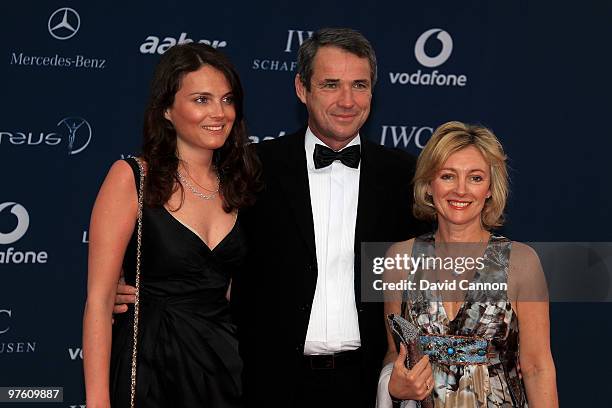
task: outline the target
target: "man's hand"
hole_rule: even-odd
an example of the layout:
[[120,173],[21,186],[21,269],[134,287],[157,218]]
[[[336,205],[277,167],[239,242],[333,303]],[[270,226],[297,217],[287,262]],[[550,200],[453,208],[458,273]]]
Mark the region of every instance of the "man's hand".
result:
[[123,277],[121,277],[117,285],[117,288],[115,300],[115,305],[112,313],[116,314],[125,313],[128,309],[128,303],[135,303],[135,293],[136,289],[132,286],[126,285]]
[[400,344],[400,351],[393,368],[389,382],[388,389],[390,395],[396,399],[407,400],[423,400],[432,392],[434,383],[431,365],[429,362],[429,356],[423,356],[411,371],[405,365],[407,351],[404,344]]

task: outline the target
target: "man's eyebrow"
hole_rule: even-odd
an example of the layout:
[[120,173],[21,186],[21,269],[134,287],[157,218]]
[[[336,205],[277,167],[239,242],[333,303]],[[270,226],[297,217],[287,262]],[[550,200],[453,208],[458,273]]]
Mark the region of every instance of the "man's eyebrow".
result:
[[353,81],[353,84],[357,84],[370,86],[371,82],[370,79],[358,79]]

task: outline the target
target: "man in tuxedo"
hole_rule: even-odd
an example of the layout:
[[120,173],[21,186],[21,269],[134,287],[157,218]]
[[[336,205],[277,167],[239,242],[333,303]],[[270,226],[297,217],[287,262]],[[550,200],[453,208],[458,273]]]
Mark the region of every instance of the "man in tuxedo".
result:
[[232,302],[236,309],[240,346],[244,361],[244,390],[249,407],[374,407],[378,375],[387,346],[382,304],[361,301],[361,242],[405,241],[423,230],[413,218],[411,181],[416,160],[406,153],[371,143],[359,131],[369,115],[373,89],[377,75],[376,58],[370,43],[358,32],[348,29],[321,29],[303,43],[298,52],[298,73],[295,79],[296,94],[308,110],[308,127],[298,133],[258,144],[257,149],[262,163],[265,188],[254,207],[241,213],[241,223],[247,235],[250,251],[247,268],[236,276],[232,284]]
[[[244,363],[243,387],[247,407],[374,407],[378,377],[387,345],[382,303],[368,303],[361,300],[361,242],[394,242],[408,239],[423,231],[423,226],[412,217],[412,180],[416,160],[407,153],[372,143],[359,133],[369,115],[373,90],[377,76],[376,56],[370,44],[359,32],[348,29],[321,29],[302,44],[298,52],[298,73],[294,81],[297,95],[308,111],[308,127],[294,134],[260,143],[256,147],[262,163],[265,187],[254,206],[241,212],[240,223],[247,238],[250,253],[244,269],[233,277],[231,298],[238,326],[240,348]],[[117,304],[132,301],[133,297],[117,295]],[[119,285],[118,294],[130,293],[125,286]]]

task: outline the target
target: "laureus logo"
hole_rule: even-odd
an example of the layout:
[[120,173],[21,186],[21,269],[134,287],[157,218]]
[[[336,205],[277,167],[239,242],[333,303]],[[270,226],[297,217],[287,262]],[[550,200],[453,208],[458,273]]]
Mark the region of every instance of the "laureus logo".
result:
[[33,148],[61,146],[63,141],[68,151],[68,155],[75,155],[85,150],[92,140],[92,128],[88,121],[81,117],[75,116],[67,116],[58,121],[54,130],[38,131],[34,131],[25,129],[19,130],[4,131],[0,129],[0,145],[5,144],[16,146],[16,148]]
[[[451,36],[445,31],[439,28],[436,28],[425,31],[416,41],[414,50],[417,61],[422,65],[429,68],[437,67],[445,63],[451,55],[453,48],[453,41]],[[431,37],[437,33],[436,38],[442,43],[442,48],[438,55],[432,57],[426,54],[425,47],[428,40]]]
[[5,245],[14,243],[23,237],[27,231],[29,226],[29,216],[27,210],[21,205],[15,202],[6,202],[1,204],[0,205],[0,215],[6,208],[10,208],[10,212],[16,219],[17,223],[13,230],[8,232],[0,232],[0,244]]
[[72,38],[78,31],[80,27],[80,16],[74,9],[67,7],[62,7],[53,12],[49,18],[48,23],[48,30],[51,36],[59,40],[66,40]]
[[79,153],[86,149],[90,142],[92,137],[92,129],[88,121],[80,117],[68,117],[61,119],[56,126],[65,126],[68,131],[68,155],[74,155]]

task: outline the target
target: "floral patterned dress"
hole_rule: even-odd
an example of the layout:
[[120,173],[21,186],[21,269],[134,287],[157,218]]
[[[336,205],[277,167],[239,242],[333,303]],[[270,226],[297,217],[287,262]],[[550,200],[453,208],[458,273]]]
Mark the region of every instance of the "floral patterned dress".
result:
[[[476,339],[487,344],[486,355],[481,363],[475,365],[466,360],[454,365],[444,358],[436,358],[435,352],[430,354],[435,384],[433,396],[436,408],[443,407],[464,408],[479,407],[527,407],[526,394],[520,371],[518,354],[519,346],[518,319],[511,306],[506,290],[490,291],[467,291],[464,301],[453,321],[448,318],[439,294],[432,290],[407,291],[402,307],[402,316],[419,328],[425,337],[445,340],[449,346],[442,346],[442,351],[457,353],[464,341],[471,342]],[[507,283],[512,242],[504,237],[492,235],[484,253],[484,267],[475,273],[472,282]],[[415,239],[412,256],[434,256],[435,250],[434,234],[430,233]],[[418,270],[410,279],[419,279]],[[485,350],[479,350],[481,355],[485,356]]]

